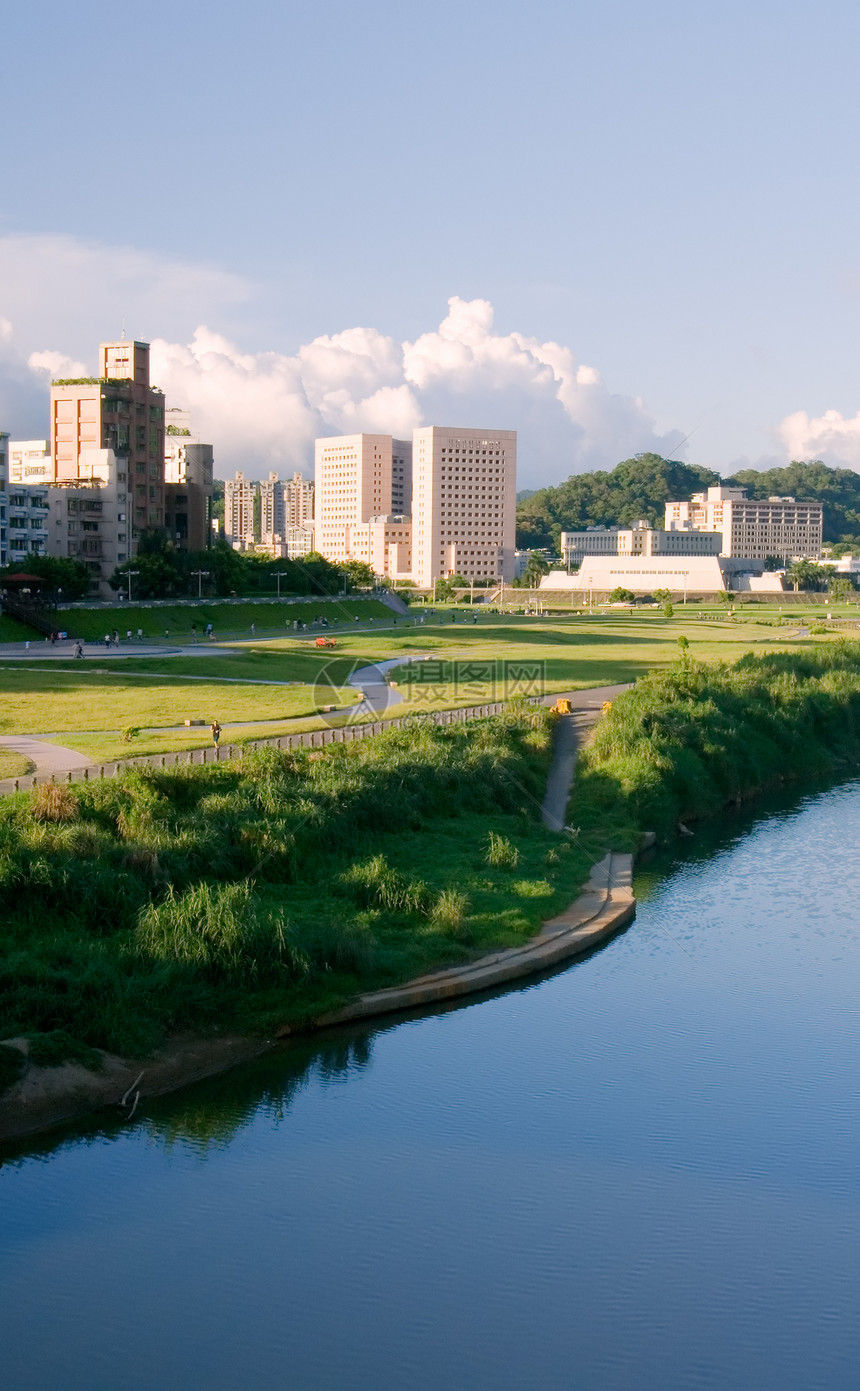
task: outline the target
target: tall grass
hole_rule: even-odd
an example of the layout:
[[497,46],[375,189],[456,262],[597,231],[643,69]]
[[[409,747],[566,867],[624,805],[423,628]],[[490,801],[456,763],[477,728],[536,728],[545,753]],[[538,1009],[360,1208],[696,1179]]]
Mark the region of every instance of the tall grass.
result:
[[703,665],[686,660],[667,671],[650,674],[613,702],[581,757],[569,817],[573,824],[586,828],[597,821],[629,836],[644,828],[667,834],[681,822],[716,813],[723,807],[790,778],[828,772],[838,758],[860,758],[860,643],[839,642],[800,654],[747,655],[735,664]]
[[296,1012],[335,989],[343,995],[380,976],[393,977],[445,955],[444,941],[465,940],[468,899],[445,883],[446,865],[432,865],[432,881],[394,862],[389,849],[435,828],[480,823],[481,837],[469,830],[479,867],[488,827],[516,820],[525,829],[535,817],[545,778],[552,721],[546,712],[525,707],[502,718],[464,726],[404,725],[371,740],[329,747],[324,753],[265,749],[214,765],[128,769],[116,778],[0,799],[0,894],[6,910],[0,922],[0,1039],[18,1034],[52,1035],[54,1052],[66,1034],[81,1044],[125,1052],[145,1052],[169,1029],[210,1029],[283,1018],[287,1000]]

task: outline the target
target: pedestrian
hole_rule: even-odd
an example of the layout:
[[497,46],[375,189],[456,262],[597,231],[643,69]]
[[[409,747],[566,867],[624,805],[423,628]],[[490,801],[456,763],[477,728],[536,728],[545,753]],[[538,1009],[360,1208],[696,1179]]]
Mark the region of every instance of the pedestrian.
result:
[[218,749],[221,731],[221,727],[216,717],[211,724],[211,733],[214,746]]
[[211,637],[213,630],[213,626],[212,622],[208,622],[205,630],[207,638]]
[[75,643],[74,652],[74,657],[77,659],[83,659],[83,646],[80,640]]
[[215,636],[213,628],[211,623],[208,628],[208,639],[211,641],[215,641]]
[[198,631],[196,622],[191,624],[191,630],[192,640],[195,644],[198,640]]
[[164,633],[165,640],[169,639],[169,629],[165,628]]
[[254,637],[256,632],[256,627],[254,622],[252,620],[250,627],[250,632],[252,637]]
[[110,634],[106,633],[104,637],[104,644],[106,649],[110,649],[111,641]]
[[119,635],[118,630],[114,629],[112,635],[112,641],[114,646],[118,648],[119,646]]
[[140,643],[143,639],[143,631],[141,627],[138,627],[137,632],[137,639]]
[[132,642],[132,630],[127,628],[126,638],[128,642]]

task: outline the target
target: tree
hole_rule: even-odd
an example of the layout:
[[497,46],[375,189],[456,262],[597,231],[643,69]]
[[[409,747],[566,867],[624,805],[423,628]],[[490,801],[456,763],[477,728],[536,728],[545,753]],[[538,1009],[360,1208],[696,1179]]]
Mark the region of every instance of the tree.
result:
[[592,525],[629,524],[641,518],[662,525],[666,501],[689,498],[692,494],[720,481],[718,475],[711,470],[665,459],[655,453],[646,453],[621,462],[612,470],[574,475],[558,486],[541,489],[518,505],[518,545],[526,548],[559,547],[561,530],[580,530]]
[[796,592],[801,589],[809,591],[819,589],[831,572],[831,568],[821,566],[810,560],[803,559],[792,562],[786,573]]
[[448,577],[440,577],[436,582],[434,592],[434,599],[438,602],[444,602],[454,598],[456,590],[468,587],[468,583],[460,574],[455,574]]
[[785,563],[783,559],[777,556],[769,555],[764,559],[764,570],[767,572],[775,572],[783,569]]
[[[26,561],[26,572],[37,575],[45,581],[45,591],[62,592],[60,600],[73,602],[86,597],[89,591],[91,580],[91,575],[86,565],[79,561],[67,558],[30,554]],[[17,564],[0,571],[0,588],[4,577],[21,570],[21,565]]]
[[349,592],[358,589],[365,589],[374,585],[376,581],[375,573],[370,565],[360,561],[352,560],[340,564],[337,569],[346,582],[346,587]]
[[849,577],[831,574],[828,583],[828,591],[837,602],[846,601],[854,587]]
[[670,590],[664,588],[654,590],[653,594],[653,598],[656,602],[665,604],[666,603],[671,603],[672,595]]
[[535,588],[539,586],[541,578],[549,572],[549,564],[547,560],[537,553],[533,552],[530,556],[523,574],[512,582],[514,587],[529,588]]
[[623,587],[619,586],[614,589],[608,596],[610,603],[618,603],[631,604],[635,603],[635,596],[633,592]]

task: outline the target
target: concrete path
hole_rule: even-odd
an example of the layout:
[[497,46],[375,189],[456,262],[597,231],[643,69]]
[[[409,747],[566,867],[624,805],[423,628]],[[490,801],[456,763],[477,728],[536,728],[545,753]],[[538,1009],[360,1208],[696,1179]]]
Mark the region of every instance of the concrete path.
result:
[[363,691],[364,699],[360,704],[352,708],[351,713],[356,714],[370,712],[381,713],[402,702],[404,698],[396,689],[392,689],[387,683],[386,676],[388,672],[400,666],[432,659],[429,654],[403,656],[378,662],[354,671],[347,684]]
[[[574,711],[570,715],[562,716],[556,729],[552,759],[541,809],[541,817],[544,825],[557,832],[563,831],[566,824],[566,815],[574,776],[576,756],[582,732],[596,721],[604,703],[611,701],[628,688],[625,684],[570,692],[563,697],[570,700]],[[544,703],[555,703],[559,696],[545,697]]]
[[[77,751],[30,737],[15,735],[0,737],[0,748],[23,755],[35,765],[35,772],[41,775],[62,774],[91,765],[91,760]],[[0,784],[0,788],[10,790],[15,780],[9,779]]]

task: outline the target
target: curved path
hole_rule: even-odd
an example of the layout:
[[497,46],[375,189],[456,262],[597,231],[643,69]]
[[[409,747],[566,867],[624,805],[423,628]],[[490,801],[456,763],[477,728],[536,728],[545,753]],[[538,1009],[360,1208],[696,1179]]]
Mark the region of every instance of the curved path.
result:
[[[35,772],[40,775],[62,774],[88,766],[92,766],[91,760],[83,754],[64,746],[20,735],[0,736],[0,748],[22,755],[35,765]],[[4,787],[6,782],[12,784],[15,780],[7,779],[0,787]]]

